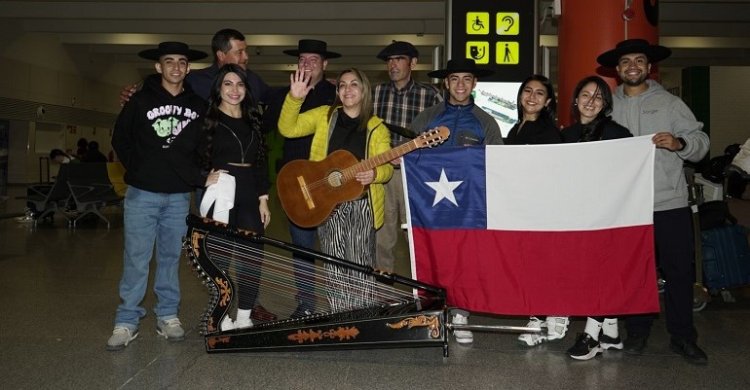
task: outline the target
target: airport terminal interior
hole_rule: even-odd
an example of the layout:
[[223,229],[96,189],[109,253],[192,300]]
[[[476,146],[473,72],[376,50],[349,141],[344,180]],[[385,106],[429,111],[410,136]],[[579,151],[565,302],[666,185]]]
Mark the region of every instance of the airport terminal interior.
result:
[[[28,186],[51,183],[59,171],[47,158],[51,147],[75,148],[76,139],[83,136],[99,141],[105,154],[110,151],[111,127],[121,107],[117,98],[122,88],[154,72],[153,63],[135,54],[166,40],[182,40],[193,48],[209,52],[212,33],[227,26],[246,33],[250,68],[273,87],[286,86],[297,59],[283,53],[305,38],[325,39],[330,50],[344,55],[329,62],[328,79],[351,65],[362,69],[374,83],[388,81],[388,73],[376,53],[394,40],[412,41],[421,54],[412,76],[420,82],[435,82],[426,73],[446,65],[451,22],[468,20],[451,16],[448,5],[474,2],[439,0],[323,0],[307,1],[159,0],[107,1],[26,0],[0,2],[0,124],[11,137],[3,145],[11,150],[0,158],[6,165],[0,188],[0,387],[8,389],[632,389],[750,389],[747,351],[750,346],[750,286],[711,291],[711,301],[693,311],[698,344],[708,355],[708,365],[693,365],[671,350],[662,307],[642,355],[633,355],[611,349],[588,361],[571,360],[566,351],[584,329],[585,318],[573,317],[566,338],[532,347],[521,346],[514,331],[490,331],[491,326],[522,327],[529,318],[472,312],[469,323],[487,327],[474,332],[473,344],[458,344],[451,334],[446,358],[441,347],[253,352],[207,353],[200,320],[211,297],[184,252],[180,264],[181,302],[179,316],[186,333],[184,341],[170,342],[157,335],[154,311],[153,264],[139,336],[121,351],[108,351],[105,346],[112,332],[123,262],[123,202],[111,202],[100,215],[82,216],[63,207],[36,222],[27,211]],[[633,4],[659,4],[659,43],[672,48],[672,56],[659,65],[659,78],[670,92],[685,98],[698,89],[710,116],[711,157],[721,156],[726,145],[743,142],[748,136],[744,107],[750,104],[750,0],[605,0],[623,4],[622,18],[618,13],[615,21],[645,17],[632,9]],[[560,0],[538,0],[524,29],[534,30],[535,72],[546,74],[556,85],[562,76],[558,64],[566,54],[559,51]],[[750,229],[750,184],[743,193],[726,196],[724,183],[703,182],[706,199],[725,200],[738,224]],[[288,224],[274,189],[270,194],[271,220],[266,236],[290,242]],[[281,317],[291,316],[291,307],[278,304],[268,284],[261,282],[259,302]],[[394,272],[410,277],[410,256],[406,240],[400,239]],[[593,26],[580,41],[601,37]],[[194,70],[210,66],[211,56],[194,64]],[[620,336],[628,337],[620,321]]]

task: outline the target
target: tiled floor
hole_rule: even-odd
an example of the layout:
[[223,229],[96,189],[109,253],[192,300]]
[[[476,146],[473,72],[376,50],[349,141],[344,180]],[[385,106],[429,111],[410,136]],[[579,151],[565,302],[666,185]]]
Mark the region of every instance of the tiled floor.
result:
[[[157,337],[151,312],[142,322],[140,336],[121,352],[109,352],[105,350],[118,300],[117,287],[121,271],[122,221],[116,210],[112,210],[112,230],[100,223],[87,224],[74,231],[67,228],[59,216],[54,225],[39,225],[36,229],[7,216],[20,210],[23,203],[13,197],[0,208],[0,237],[0,387],[10,389],[164,389],[245,388],[272,389],[475,389],[578,388],[737,389],[750,388],[747,351],[750,346],[750,291],[736,290],[737,303],[711,302],[703,312],[695,313],[695,322],[700,336],[699,343],[709,355],[709,366],[695,367],[669,351],[663,320],[657,321],[644,356],[635,357],[612,351],[588,362],[573,361],[564,354],[578,332],[582,332],[583,320],[575,320],[565,340],[530,349],[517,346],[514,334],[476,333],[473,345],[466,347],[451,342],[450,357],[443,358],[440,348],[342,351],[338,352],[207,354],[196,330],[198,318],[209,297],[186,263],[181,270],[183,297],[180,316],[188,332],[185,342],[171,343]],[[524,319],[472,316],[473,324],[523,325]],[[750,201],[733,201],[744,225],[750,224]],[[276,217],[268,235],[286,239],[284,220]],[[149,292],[144,306],[152,307],[154,296]]]

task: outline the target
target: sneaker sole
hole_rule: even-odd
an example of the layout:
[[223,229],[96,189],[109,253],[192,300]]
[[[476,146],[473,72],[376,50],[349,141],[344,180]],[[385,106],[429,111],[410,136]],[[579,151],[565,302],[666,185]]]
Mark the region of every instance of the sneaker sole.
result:
[[163,337],[167,340],[170,341],[175,341],[175,342],[179,341],[183,341],[185,338],[185,336],[184,335],[179,337],[170,337],[164,332],[160,329],[157,328],[157,332],[158,336]]
[[107,344],[106,349],[108,351],[117,351],[125,349],[131,341],[135,340],[139,334],[137,331],[131,338],[124,343],[123,344],[115,345],[111,345]]
[[585,355],[575,356],[571,354],[568,355],[573,359],[582,361],[585,360],[589,360],[593,358],[602,353],[602,349],[599,347],[597,347],[592,349],[589,353]]
[[624,346],[625,345],[621,342],[617,344],[601,343],[601,348],[604,350],[614,349],[615,350],[623,350]]
[[538,342],[534,344],[530,344],[526,341],[522,340],[517,340],[519,345],[523,346],[524,347],[533,347],[538,346],[548,341],[546,340],[548,339],[544,338],[538,340]]

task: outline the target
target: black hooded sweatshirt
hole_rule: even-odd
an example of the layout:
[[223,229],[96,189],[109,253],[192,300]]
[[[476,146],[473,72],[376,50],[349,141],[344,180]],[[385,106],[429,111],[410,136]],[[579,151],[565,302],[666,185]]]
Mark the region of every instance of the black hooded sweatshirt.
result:
[[161,74],[155,74],[147,77],[141,90],[135,93],[122,109],[115,124],[112,140],[113,148],[126,169],[125,182],[140,189],[157,193],[179,193],[192,191],[192,186],[181,179],[169,163],[169,149],[172,142],[191,121],[196,121],[205,113],[206,103],[202,98],[195,94],[187,83],[183,84],[184,89],[178,96],[173,96],[161,86]]

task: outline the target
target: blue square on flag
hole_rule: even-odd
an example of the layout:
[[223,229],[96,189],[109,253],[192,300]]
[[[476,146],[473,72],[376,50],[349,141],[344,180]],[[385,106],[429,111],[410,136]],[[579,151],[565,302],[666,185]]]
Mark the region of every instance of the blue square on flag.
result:
[[485,148],[481,146],[471,147],[460,146],[418,150],[405,156],[406,170],[406,182],[412,227],[429,227],[433,229],[486,229],[487,225],[485,163]]

